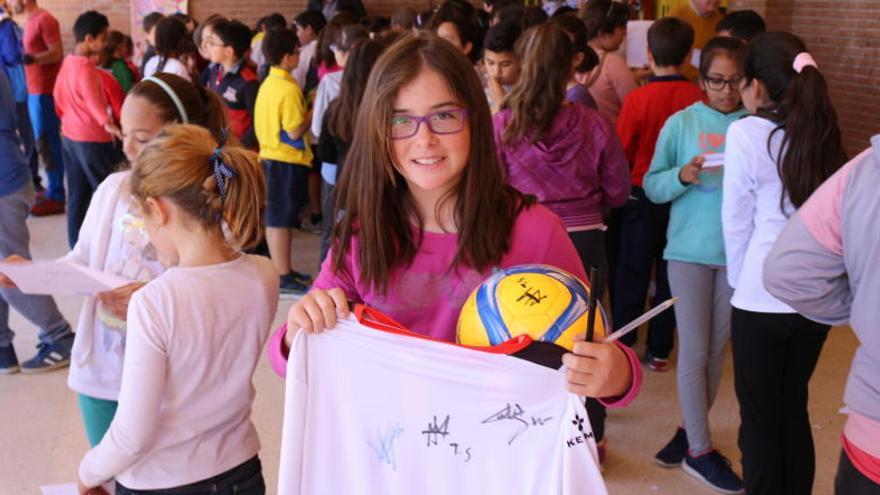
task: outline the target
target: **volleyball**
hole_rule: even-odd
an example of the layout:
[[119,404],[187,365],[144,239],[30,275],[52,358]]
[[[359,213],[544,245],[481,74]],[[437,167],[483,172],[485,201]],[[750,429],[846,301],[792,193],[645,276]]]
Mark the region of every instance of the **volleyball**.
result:
[[[457,342],[464,345],[479,346],[497,345],[516,336],[526,334],[536,341],[552,342],[571,351],[575,341],[584,339],[587,325],[589,297],[589,288],[576,277],[558,268],[545,265],[529,264],[514,266],[497,271],[474,290],[466,301],[459,316],[456,335]],[[603,310],[598,306],[593,339],[598,340],[606,335],[607,320]]]

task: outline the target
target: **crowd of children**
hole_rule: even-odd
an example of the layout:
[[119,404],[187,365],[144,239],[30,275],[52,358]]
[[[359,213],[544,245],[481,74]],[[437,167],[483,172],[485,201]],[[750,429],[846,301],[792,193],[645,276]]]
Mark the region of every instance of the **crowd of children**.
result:
[[[700,0],[653,23],[647,34],[649,68],[631,68],[619,53],[632,12],[624,2],[544,2],[543,9],[512,0],[486,0],[484,10],[453,0],[423,13],[403,8],[387,21],[367,19],[361,2],[313,2],[290,23],[279,13],[265,16],[253,30],[241,21],[213,14],[201,23],[183,14],[145,16],[146,49],[140,67],[132,62],[133,42],[97,11],[83,12],[72,26],[77,46],[63,60],[58,22],[34,0],[0,1],[0,150],[10,159],[0,163],[0,257],[14,262],[29,258],[26,216],[67,211],[68,261],[121,276],[131,283],[85,300],[74,335],[50,297],[24,295],[0,273],[0,373],[48,371],[68,365],[90,447],[79,468],[79,493],[100,493],[99,485],[115,479],[117,493],[197,493],[212,486],[248,494],[264,493],[257,432],[250,419],[253,371],[267,341],[270,364],[282,375],[294,333],[331,330],[353,303],[367,303],[413,331],[451,342],[464,299],[494,269],[525,263],[554,264],[587,282],[586,267],[599,266],[600,279],[588,280],[610,305],[613,325],[621,328],[651,306],[676,296],[676,308],[649,323],[645,359],[650,370],[665,372],[677,341],[677,391],[682,419],[673,437],[654,456],[658,465],[681,468],[720,493],[811,493],[815,461],[807,409],[807,386],[832,323],[844,322],[851,306],[868,326],[873,307],[818,276],[840,277],[849,252],[874,256],[840,240],[875,235],[846,222],[850,201],[870,202],[875,193],[848,190],[848,177],[874,166],[869,152],[844,167],[847,158],[824,76],[802,41],[790,33],[769,32],[755,11],[720,13],[718,0]],[[621,343],[580,342],[564,357],[569,391],[584,396],[600,459],[604,457],[606,406],[622,407],[638,393],[642,374],[633,333]],[[880,398],[866,382],[877,365],[875,337],[863,325],[855,329],[866,344],[845,399],[851,408],[837,480],[838,494],[877,494],[880,481]],[[732,339],[743,478],[712,445],[709,412],[719,389],[725,351]],[[293,271],[292,231],[312,227],[323,236],[317,276]],[[37,356],[19,364],[7,322],[10,305],[41,328]],[[289,311],[287,326],[269,337],[279,298],[300,295]],[[46,166],[49,186],[34,206],[38,156]],[[795,282],[786,271],[802,273],[833,298]],[[816,259],[816,274],[797,259]],[[809,207],[829,225],[802,214]]]

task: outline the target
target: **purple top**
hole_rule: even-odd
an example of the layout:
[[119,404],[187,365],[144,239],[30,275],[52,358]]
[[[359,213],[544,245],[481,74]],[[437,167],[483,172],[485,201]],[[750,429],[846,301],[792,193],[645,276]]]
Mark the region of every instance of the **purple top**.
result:
[[598,112],[581,105],[563,105],[548,132],[538,143],[530,144],[526,141],[508,144],[502,142],[503,131],[513,115],[509,109],[500,112],[493,117],[495,137],[499,158],[507,170],[510,184],[523,192],[535,195],[539,201],[558,215],[568,229],[602,223],[604,209],[621,206],[628,200],[630,189],[629,170],[621,143],[609,121]]
[[566,90],[566,99],[572,103],[578,103],[594,110],[598,110],[598,106],[596,101],[587,89],[583,85],[578,83],[573,85],[572,87]]

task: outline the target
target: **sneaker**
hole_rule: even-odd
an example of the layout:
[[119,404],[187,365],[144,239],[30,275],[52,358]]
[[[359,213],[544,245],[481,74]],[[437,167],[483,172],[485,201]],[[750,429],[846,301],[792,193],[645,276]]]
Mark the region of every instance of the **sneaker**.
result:
[[688,452],[682,464],[682,469],[686,472],[720,493],[736,495],[745,493],[743,480],[731,469],[731,462],[716,450],[712,450],[702,455],[693,458]]
[[686,432],[683,428],[679,427],[674,436],[654,457],[655,463],[666,468],[673,468],[681,465],[688,450],[688,441]]
[[300,229],[301,231],[310,234],[319,235],[322,233],[321,222],[315,223],[310,220],[301,221]]
[[37,355],[21,364],[21,371],[26,374],[31,373],[41,373],[51,371],[69,366],[72,346],[74,341],[74,335],[70,335],[50,344],[41,343],[37,346],[38,350]]
[[20,369],[16,354],[13,346],[11,345],[0,347],[0,374],[12,374],[17,373]]
[[649,369],[656,372],[664,372],[668,370],[668,358],[660,358],[655,356],[649,351],[647,351],[646,356]]
[[296,279],[287,279],[287,277],[282,277],[282,281],[279,286],[280,292],[280,297],[283,299],[290,299],[295,297],[304,295],[309,290],[310,286]]
[[38,217],[59,214],[65,213],[65,206],[64,202],[55,200],[54,199],[44,198],[33,206],[31,210],[31,214]]

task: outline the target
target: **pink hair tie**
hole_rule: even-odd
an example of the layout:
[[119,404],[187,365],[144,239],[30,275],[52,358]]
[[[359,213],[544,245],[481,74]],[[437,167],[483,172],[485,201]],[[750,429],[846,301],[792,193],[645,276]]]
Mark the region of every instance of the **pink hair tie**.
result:
[[810,66],[817,68],[819,67],[813,57],[807,52],[800,52],[795,58],[793,64],[793,68],[799,75],[805,67]]

